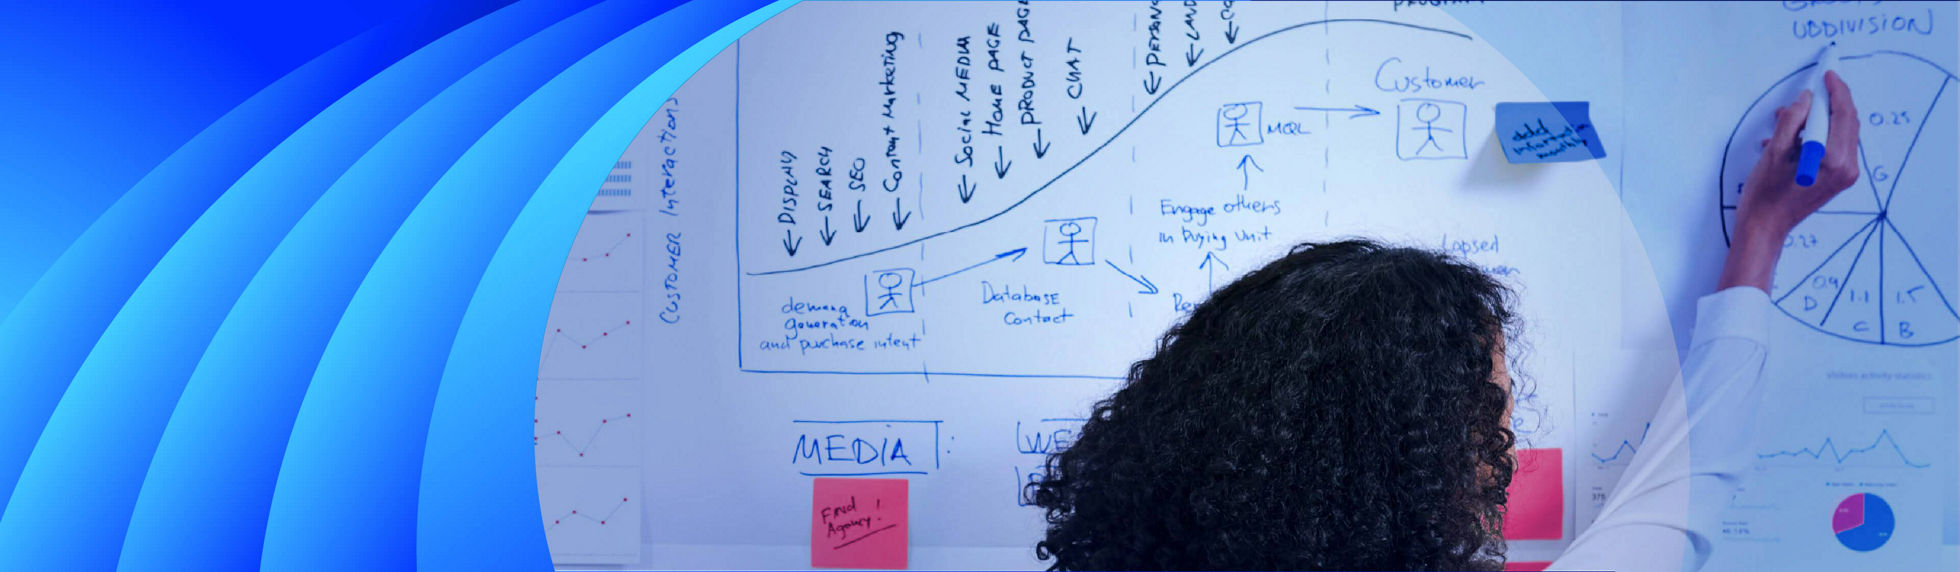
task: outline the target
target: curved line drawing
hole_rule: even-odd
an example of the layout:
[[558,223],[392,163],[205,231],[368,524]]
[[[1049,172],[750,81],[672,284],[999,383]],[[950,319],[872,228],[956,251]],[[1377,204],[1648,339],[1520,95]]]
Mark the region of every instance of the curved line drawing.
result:
[[[1817,65],[1813,62],[1799,67],[1775,82],[1747,106],[1738,122],[1729,135],[1730,146],[1724,148],[1722,160],[1718,168],[1718,177],[1726,172],[1731,148],[1735,137],[1739,132],[1750,111],[1754,110],[1776,87]],[[1851,56],[1844,56],[1839,60],[1851,60],[1868,59],[1880,54],[1900,56],[1921,62],[1947,75],[1950,82],[1957,77],[1954,73],[1925,58],[1909,53],[1891,50],[1877,50],[1869,53]],[[1716,195],[1718,206],[1728,209],[1735,208],[1725,202],[1725,181],[1719,182]],[[1722,227],[1725,244],[1732,244],[1733,238],[1729,232],[1728,226],[1725,221]]]
[[1119,138],[1180,86],[1213,64],[1240,50],[1277,35],[1311,26],[1341,23],[1373,23],[1444,34],[1474,41],[1470,35],[1456,31],[1387,20],[1354,18],[1350,19],[1327,19],[1289,25],[1247,40],[1198,66],[1168,86],[1106,140],[1046,182],[1040,185],[1023,197],[996,213],[972,222],[905,241],[889,246],[809,265],[756,272],[744,272],[748,276],[764,276],[800,272],[896,250],[987,223],[1014,210],[1081,166]]

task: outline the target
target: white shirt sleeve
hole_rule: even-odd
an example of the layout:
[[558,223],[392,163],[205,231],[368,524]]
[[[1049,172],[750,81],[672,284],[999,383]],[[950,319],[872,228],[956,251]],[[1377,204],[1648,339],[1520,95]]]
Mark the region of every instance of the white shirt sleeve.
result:
[[1653,571],[1697,570],[1708,558],[1713,530],[1747,462],[1748,434],[1761,399],[1760,376],[1767,356],[1766,319],[1772,304],[1764,291],[1751,287],[1734,287],[1701,298],[1689,352],[1681,370],[1681,383],[1671,385],[1642,444],[1593,524],[1580,533],[1550,569]]

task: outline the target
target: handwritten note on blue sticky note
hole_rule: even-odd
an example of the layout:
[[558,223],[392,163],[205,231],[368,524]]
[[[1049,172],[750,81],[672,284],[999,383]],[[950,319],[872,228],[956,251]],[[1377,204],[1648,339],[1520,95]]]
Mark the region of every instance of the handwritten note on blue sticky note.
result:
[[1496,107],[1496,133],[1510,163],[1534,163],[1579,161],[1603,158],[1606,154],[1590,119],[1588,102],[1534,102],[1530,103],[1499,103]]

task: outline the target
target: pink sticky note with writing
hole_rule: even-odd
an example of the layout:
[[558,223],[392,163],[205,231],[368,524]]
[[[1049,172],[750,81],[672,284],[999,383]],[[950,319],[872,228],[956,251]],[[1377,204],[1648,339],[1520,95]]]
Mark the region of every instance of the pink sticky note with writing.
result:
[[815,478],[814,486],[811,541],[811,566],[825,568],[906,569],[908,560],[909,514],[908,507],[908,481],[903,479]]
[[1504,566],[1503,570],[1507,572],[1540,572],[1548,569],[1552,563],[1548,561],[1528,561],[1526,562],[1506,562]]
[[1509,497],[1502,533],[1507,540],[1555,540],[1561,538],[1564,510],[1564,496],[1562,473],[1562,450],[1554,448],[1542,449],[1521,449],[1517,451],[1518,464],[1508,491]]

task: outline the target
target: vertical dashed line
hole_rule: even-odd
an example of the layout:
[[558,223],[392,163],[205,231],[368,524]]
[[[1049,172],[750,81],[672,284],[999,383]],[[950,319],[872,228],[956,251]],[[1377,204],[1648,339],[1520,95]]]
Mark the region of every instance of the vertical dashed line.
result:
[[[1324,41],[1323,46],[1324,75],[1323,82],[1324,93],[1331,97],[1331,78],[1332,74],[1331,53],[1331,25],[1322,24]],[[1328,191],[1328,181],[1331,171],[1331,143],[1323,140],[1323,168],[1321,172],[1322,182],[1321,189],[1324,196]],[[1331,130],[1331,118],[1332,112],[1322,112],[1324,132]],[[1323,1],[1323,21],[1330,19],[1331,7],[1331,0]],[[1324,210],[1323,227],[1327,226],[1327,214]],[[1324,105],[1333,105],[1329,103]]]

